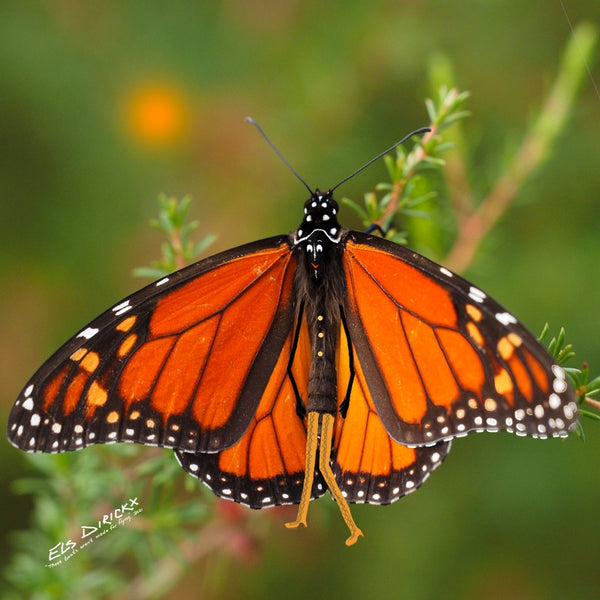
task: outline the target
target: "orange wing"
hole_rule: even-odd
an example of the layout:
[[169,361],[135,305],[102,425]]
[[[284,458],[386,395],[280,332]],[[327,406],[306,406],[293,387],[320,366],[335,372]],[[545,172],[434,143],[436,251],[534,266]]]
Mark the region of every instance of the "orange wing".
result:
[[[306,459],[306,421],[297,415],[297,398],[287,373],[293,346],[293,336],[291,331],[271,372],[269,381],[247,430],[236,444],[218,453],[193,453],[176,451],[176,455],[182,467],[190,474],[204,482],[218,496],[241,503],[255,509],[284,504],[297,504],[300,499],[305,476],[304,472]],[[303,322],[291,367],[300,397],[306,398],[311,355],[307,326]],[[321,474],[317,472],[313,484],[311,498],[320,497],[326,490]]]
[[387,432],[401,444],[422,445],[464,434],[471,430],[497,431],[501,429],[541,437],[565,435],[577,422],[577,403],[563,371],[528,330],[498,303],[457,275],[419,255],[383,239],[356,232],[349,232],[345,241],[344,266],[348,292],[344,308],[350,336],[356,353],[356,370],[365,379],[361,389],[367,406],[373,407]]
[[[379,417],[369,392],[367,382],[356,353],[353,349],[355,376],[345,419],[337,412],[332,457],[332,469],[341,492],[347,501],[355,503],[388,504],[417,489],[442,462],[450,451],[451,441],[441,441],[431,446],[409,447],[401,444],[391,438]],[[348,344],[342,327],[338,364],[338,404],[343,402],[350,372]]]
[[249,428],[270,378],[293,328],[294,306],[292,295],[295,264],[287,236],[279,236],[237,248],[199,262],[137,292],[93,321],[46,362],[24,388],[10,415],[8,433],[11,443],[24,450],[54,452],[79,449],[91,444],[127,441],[193,451],[217,452],[235,444]]

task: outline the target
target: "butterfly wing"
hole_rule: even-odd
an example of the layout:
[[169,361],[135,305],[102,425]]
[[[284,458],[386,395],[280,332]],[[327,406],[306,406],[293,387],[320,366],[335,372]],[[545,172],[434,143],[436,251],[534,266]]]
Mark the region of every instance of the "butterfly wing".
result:
[[345,418],[337,412],[332,458],[332,469],[341,492],[347,501],[355,503],[388,504],[417,489],[442,462],[450,451],[451,441],[442,441],[430,446],[409,447],[399,443],[390,437],[376,410],[355,349],[344,350],[348,347],[345,334],[342,327],[338,364],[338,403],[343,402],[351,370],[349,362],[349,351],[354,352],[353,363],[355,374]]
[[[302,491],[306,456],[306,428],[304,420],[298,416],[296,395],[288,375],[288,367],[293,352],[292,374],[301,398],[306,398],[311,353],[307,327],[304,322],[295,349],[292,332],[287,338],[275,365],[271,371],[269,381],[256,411],[245,433],[237,443],[219,453],[192,453],[176,450],[176,455],[181,465],[188,473],[202,481],[217,495],[257,509],[277,505],[299,503]],[[316,499],[325,492],[326,488],[321,474],[316,470],[311,497]]]
[[577,422],[577,403],[563,370],[525,327],[499,304],[464,279],[414,252],[386,240],[358,232],[348,232],[345,242],[344,268],[348,292],[344,308],[358,364],[366,382],[365,393],[387,431],[396,440],[407,445],[422,445],[464,434],[472,430],[505,430],[542,437],[565,435]]
[[237,443],[252,422],[270,377],[293,327],[294,305],[292,294],[295,262],[287,236],[278,236],[230,250],[201,261],[146,287],[102,314],[56,352],[37,372],[22,391],[9,417],[8,438],[15,446],[30,451],[60,452],[79,449],[90,444],[126,441],[193,451],[217,452]]

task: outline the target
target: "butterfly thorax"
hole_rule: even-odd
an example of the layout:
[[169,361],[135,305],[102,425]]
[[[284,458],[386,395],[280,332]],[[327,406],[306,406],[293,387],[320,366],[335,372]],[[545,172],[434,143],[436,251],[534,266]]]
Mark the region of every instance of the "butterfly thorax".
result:
[[298,258],[295,279],[296,297],[308,327],[311,344],[312,361],[310,370],[307,409],[322,413],[336,413],[337,381],[335,362],[336,347],[338,342],[341,316],[340,310],[345,293],[342,260],[342,240],[344,231],[339,224],[336,217],[338,206],[330,192],[322,193],[317,189],[305,204],[305,216],[300,226],[293,236],[294,250]]

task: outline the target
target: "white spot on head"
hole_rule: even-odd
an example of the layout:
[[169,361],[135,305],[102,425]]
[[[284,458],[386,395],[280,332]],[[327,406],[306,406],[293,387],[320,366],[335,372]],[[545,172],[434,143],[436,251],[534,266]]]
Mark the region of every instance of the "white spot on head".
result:
[[23,408],[28,411],[32,410],[32,409],[34,405],[32,398],[27,398],[23,404]]
[[440,272],[448,277],[453,277],[453,273],[451,271],[444,267],[440,267]]
[[514,316],[507,312],[502,312],[504,313],[498,313],[494,316],[499,322],[506,326],[510,324],[512,324],[517,323],[517,319]]
[[99,330],[98,328],[93,328],[89,327],[79,333],[76,337],[82,337],[88,339],[90,339],[97,334]]
[[156,282],[155,286],[158,287],[163,285],[169,281],[169,277],[166,277]]
[[[311,207],[314,208],[318,207],[317,206],[317,202],[315,201],[314,201],[311,203]],[[321,198],[321,196],[318,197]]]
[[327,214],[323,214],[322,219],[322,221],[326,221],[330,220],[330,216]]

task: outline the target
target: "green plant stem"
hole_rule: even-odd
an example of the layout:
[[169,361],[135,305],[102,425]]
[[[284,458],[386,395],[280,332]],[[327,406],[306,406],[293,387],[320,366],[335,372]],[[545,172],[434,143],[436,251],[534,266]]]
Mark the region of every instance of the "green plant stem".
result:
[[[558,75],[538,117],[534,122],[511,163],[497,181],[488,195],[471,214],[464,215],[459,225],[458,236],[445,262],[448,267],[462,273],[471,263],[482,240],[514,200],[518,191],[532,174],[548,156],[555,141],[565,127],[580,85],[587,72],[587,66],[597,39],[597,32],[592,26],[583,24],[575,28],[564,53]],[[462,206],[469,206],[466,201]]]

